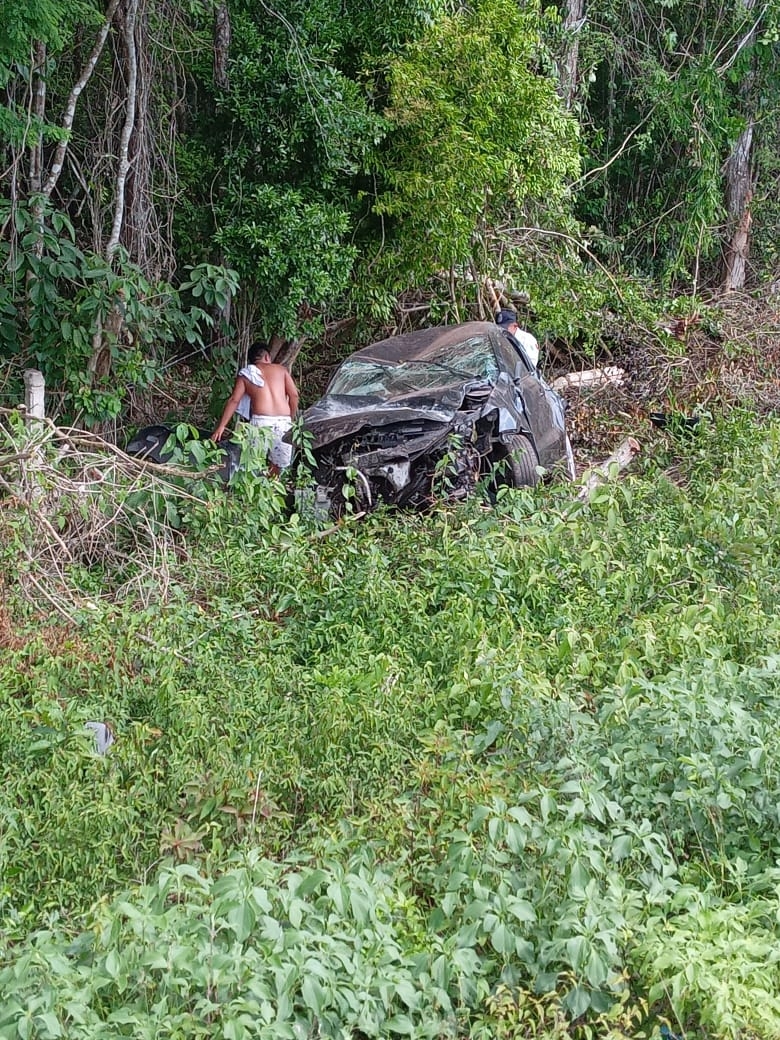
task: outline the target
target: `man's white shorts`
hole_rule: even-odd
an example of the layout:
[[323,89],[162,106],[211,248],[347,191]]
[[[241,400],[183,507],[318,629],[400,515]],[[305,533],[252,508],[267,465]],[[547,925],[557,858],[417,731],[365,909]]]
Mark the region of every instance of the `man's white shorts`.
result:
[[286,468],[292,463],[293,445],[285,442],[281,439],[292,428],[292,418],[288,416],[276,416],[252,415],[250,422],[252,427],[267,429],[271,434],[271,443],[267,453],[268,461],[280,469]]

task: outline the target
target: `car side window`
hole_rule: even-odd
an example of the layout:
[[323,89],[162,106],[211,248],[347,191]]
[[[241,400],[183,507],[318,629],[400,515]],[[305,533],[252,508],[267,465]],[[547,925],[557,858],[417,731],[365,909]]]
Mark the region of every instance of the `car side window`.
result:
[[464,341],[455,348],[442,353],[437,358],[442,362],[471,373],[476,377],[488,380],[495,380],[498,375],[499,366],[497,362],[490,338],[480,335]]

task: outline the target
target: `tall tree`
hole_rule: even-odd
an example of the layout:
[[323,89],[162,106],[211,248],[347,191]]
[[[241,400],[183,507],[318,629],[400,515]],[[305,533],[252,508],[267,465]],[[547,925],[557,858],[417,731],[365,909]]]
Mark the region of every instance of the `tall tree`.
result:
[[755,40],[764,12],[755,20],[755,0],[737,0],[737,15],[741,14],[741,35],[735,40],[733,54],[726,59],[731,64],[738,62],[740,53],[746,50],[749,56],[738,86],[738,95],[745,125],[739,134],[726,163],[726,205],[728,220],[727,234],[730,233],[725,250],[723,288],[728,291],[742,289],[745,285],[747,261],[750,244],[752,185],[752,159],[756,109],[753,93],[756,76]]
[[714,285],[722,281],[721,256],[727,255],[727,283],[742,279],[747,241],[751,184],[762,170],[750,166],[759,124],[767,118],[775,121],[780,92],[776,75],[776,49],[770,30],[778,21],[778,0],[757,4],[743,0],[725,0],[708,8],[693,0],[591,0],[589,21],[581,39],[580,62],[586,66],[579,83],[592,85],[584,96],[592,155],[580,200],[582,215],[626,245],[625,256],[631,263],[672,283],[698,286],[703,279]]
[[585,23],[585,0],[566,0],[562,25],[563,35],[563,44],[561,56],[559,60],[559,92],[567,108],[571,108],[574,102],[578,85],[579,63],[579,47],[580,35]]
[[177,271],[170,225],[176,189],[169,153],[177,132],[177,108],[182,104],[184,78],[172,55],[194,37],[189,26],[169,0],[106,0],[105,7],[89,0],[66,5],[23,0],[17,24],[0,27],[0,79],[6,90],[0,110],[0,145],[8,173],[0,191],[0,351],[20,360],[34,359],[51,380],[68,384],[63,400],[91,422],[117,413],[127,383],[146,384],[156,369],[151,345],[171,339],[175,330],[194,339],[211,317],[199,308],[182,310],[178,294],[164,281]]
[[[511,214],[515,222],[530,202],[543,200],[551,209],[562,199],[579,166],[576,122],[561,109],[553,80],[533,68],[539,47],[539,7],[530,3],[521,11],[513,0],[481,0],[469,9],[461,9],[435,23],[390,64],[388,118],[391,129],[382,153],[380,169],[382,179],[375,210],[385,221],[381,243],[370,263],[386,271],[388,282],[398,292],[442,272],[450,286],[459,268],[473,277],[474,258],[483,255],[484,231]],[[450,302],[457,316],[458,298],[450,291]]]

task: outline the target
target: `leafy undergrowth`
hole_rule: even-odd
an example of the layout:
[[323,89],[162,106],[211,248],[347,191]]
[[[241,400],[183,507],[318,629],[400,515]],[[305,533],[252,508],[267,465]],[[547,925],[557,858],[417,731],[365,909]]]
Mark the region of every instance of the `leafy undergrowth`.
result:
[[[569,486],[506,493],[493,509],[476,501],[424,517],[388,514],[322,531],[285,514],[274,486],[249,483],[230,492],[122,491],[120,476],[96,513],[121,525],[104,560],[78,552],[95,509],[77,524],[55,494],[26,500],[30,482],[0,503],[0,544],[7,581],[0,621],[1,903],[0,1037],[527,1037],[648,1036],[661,1030],[712,1037],[775,1037],[780,1034],[779,835],[780,778],[777,529],[779,425],[737,413],[680,441],[669,438],[630,475],[578,502]],[[43,501],[51,530],[72,556],[66,563],[44,550]],[[109,723],[115,742],[101,755],[86,721]]]

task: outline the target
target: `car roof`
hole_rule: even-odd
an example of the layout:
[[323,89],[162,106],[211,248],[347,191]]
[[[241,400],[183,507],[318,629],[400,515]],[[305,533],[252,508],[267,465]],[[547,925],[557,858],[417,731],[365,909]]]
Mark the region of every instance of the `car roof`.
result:
[[459,343],[478,335],[487,336],[494,342],[497,328],[492,322],[470,322],[452,326],[440,326],[397,335],[374,343],[355,352],[351,358],[373,359],[394,362],[404,359],[423,358],[430,354],[436,354],[440,348]]

